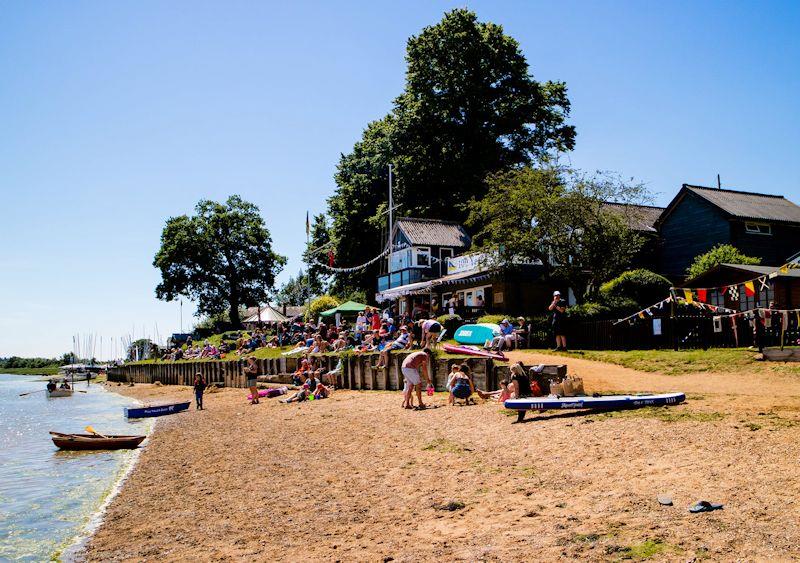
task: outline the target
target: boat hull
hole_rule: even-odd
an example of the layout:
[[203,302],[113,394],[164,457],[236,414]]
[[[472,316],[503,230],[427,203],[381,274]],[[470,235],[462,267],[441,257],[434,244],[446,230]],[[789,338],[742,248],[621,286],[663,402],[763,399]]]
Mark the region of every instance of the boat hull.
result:
[[49,398],[53,398],[70,397],[74,394],[74,390],[69,389],[57,389],[53,391],[46,391],[46,396]]
[[170,404],[131,408],[127,406],[124,410],[125,418],[143,418],[163,416],[177,413],[188,409],[190,405],[190,401]]
[[66,450],[80,451],[85,450],[103,450],[136,449],[147,436],[124,436],[114,435],[103,437],[97,435],[87,434],[64,434],[55,432],[51,432],[51,437],[55,445],[61,449]]
[[501,353],[492,352],[473,348],[466,346],[457,346],[444,343],[443,348],[446,352],[454,354],[463,354],[493,359],[503,361],[507,361],[507,358]]

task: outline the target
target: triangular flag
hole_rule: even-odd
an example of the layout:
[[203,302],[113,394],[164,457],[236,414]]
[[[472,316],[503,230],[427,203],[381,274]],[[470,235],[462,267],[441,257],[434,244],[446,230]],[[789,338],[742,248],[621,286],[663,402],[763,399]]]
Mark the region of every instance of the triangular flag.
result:
[[684,290],[684,294],[686,302],[690,304],[694,303],[693,302],[693,295],[691,290]]
[[698,289],[697,292],[697,298],[700,302],[704,302],[704,304],[707,300],[707,290],[705,289]]
[[645,315],[643,311],[641,312],[639,312],[638,316],[643,319],[645,318]]
[[746,296],[750,297],[754,296],[756,292],[755,291],[754,282],[752,281],[748,281],[744,283],[745,292]]
[[788,265],[784,265],[779,268],[779,272],[782,274],[787,274],[789,270],[789,269]]

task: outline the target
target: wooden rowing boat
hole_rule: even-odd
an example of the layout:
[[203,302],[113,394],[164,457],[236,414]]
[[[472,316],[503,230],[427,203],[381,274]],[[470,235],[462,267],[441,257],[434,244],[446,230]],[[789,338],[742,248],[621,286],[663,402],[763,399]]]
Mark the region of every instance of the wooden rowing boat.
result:
[[75,391],[71,389],[64,389],[58,388],[52,391],[47,390],[47,398],[71,397]]
[[55,445],[61,449],[68,450],[101,450],[136,449],[147,436],[128,436],[114,435],[104,436],[92,434],[66,434],[50,431],[51,437]]

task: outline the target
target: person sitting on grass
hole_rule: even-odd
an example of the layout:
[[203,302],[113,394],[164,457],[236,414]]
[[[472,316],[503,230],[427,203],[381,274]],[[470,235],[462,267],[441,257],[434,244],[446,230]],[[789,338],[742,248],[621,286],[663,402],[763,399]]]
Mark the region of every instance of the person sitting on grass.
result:
[[292,374],[292,380],[294,385],[302,385],[303,382],[308,372],[309,366],[308,358],[303,358],[298,366],[297,370]]
[[389,360],[389,353],[393,350],[399,350],[410,349],[411,345],[411,339],[408,330],[404,325],[400,329],[400,333],[397,338],[380,352],[379,360],[376,368],[382,369],[388,366]]
[[470,398],[475,391],[474,385],[471,378],[471,370],[467,364],[461,364],[458,369],[458,371],[455,375],[451,393],[454,398],[464,400],[466,404],[470,404]]

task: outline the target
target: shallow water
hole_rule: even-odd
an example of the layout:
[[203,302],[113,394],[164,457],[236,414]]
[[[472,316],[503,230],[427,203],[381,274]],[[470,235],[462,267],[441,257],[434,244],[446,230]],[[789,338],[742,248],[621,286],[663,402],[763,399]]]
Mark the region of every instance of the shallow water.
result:
[[48,399],[42,391],[20,398],[19,393],[44,389],[45,384],[37,377],[0,374],[0,560],[40,561],[49,560],[70,544],[83,529],[134,457],[134,451],[84,452],[64,452],[57,449],[50,439],[49,431],[84,433],[87,425],[104,434],[147,434],[152,423],[148,420],[127,422],[123,415],[123,407],[135,404],[132,400],[107,391],[97,384],[78,383],[73,397]]

